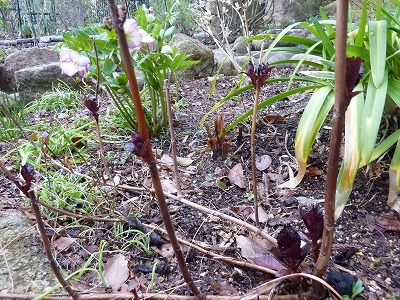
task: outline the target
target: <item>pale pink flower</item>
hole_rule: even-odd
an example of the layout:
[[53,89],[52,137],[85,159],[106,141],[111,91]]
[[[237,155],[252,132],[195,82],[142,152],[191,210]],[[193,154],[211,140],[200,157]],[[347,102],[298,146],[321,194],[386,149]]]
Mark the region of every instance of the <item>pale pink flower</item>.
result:
[[124,24],[123,26],[129,49],[134,50],[139,50],[145,45],[143,44],[147,44],[150,50],[150,51],[154,51],[156,47],[156,40],[148,34],[145,30],[138,28],[137,23],[135,19],[126,19]]
[[60,65],[62,72],[62,74],[67,74],[65,75],[71,76],[75,75],[77,73],[80,77],[84,77],[87,74],[89,65],[90,64],[90,60],[87,56],[82,55],[75,51],[67,48],[62,48],[61,52],[60,53],[60,60],[61,64]]

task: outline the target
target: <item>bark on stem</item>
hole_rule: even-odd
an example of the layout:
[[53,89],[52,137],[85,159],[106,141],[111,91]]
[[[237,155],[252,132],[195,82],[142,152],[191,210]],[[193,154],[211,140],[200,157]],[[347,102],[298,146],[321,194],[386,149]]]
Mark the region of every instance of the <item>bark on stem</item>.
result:
[[[125,21],[125,17],[124,12],[118,11],[118,8],[114,0],[108,0],[108,4],[111,12],[112,20],[118,39],[121,51],[121,55],[124,63],[126,75],[128,77],[130,89],[133,100],[138,127],[140,136],[145,142],[149,141],[149,135],[146,124],[144,112],[140,98],[140,94],[127,42],[123,28],[123,24]],[[203,293],[199,290],[193,281],[187,266],[173,227],[160,180],[152,148],[150,142],[146,148],[148,160],[148,165],[150,170],[153,186],[158,202],[163,221],[178,263],[180,270],[185,281],[188,286],[197,299],[203,300],[205,297]]]
[[330,151],[328,161],[327,177],[325,193],[325,203],[324,207],[325,211],[323,237],[319,256],[313,274],[321,278],[325,273],[331,256],[334,233],[334,217],[335,205],[336,185],[339,169],[340,151],[343,127],[345,116],[345,112],[347,108],[346,102],[346,50],[347,32],[348,10],[348,0],[339,0],[337,3],[337,10],[335,60],[335,99],[332,123],[332,130],[330,140]]

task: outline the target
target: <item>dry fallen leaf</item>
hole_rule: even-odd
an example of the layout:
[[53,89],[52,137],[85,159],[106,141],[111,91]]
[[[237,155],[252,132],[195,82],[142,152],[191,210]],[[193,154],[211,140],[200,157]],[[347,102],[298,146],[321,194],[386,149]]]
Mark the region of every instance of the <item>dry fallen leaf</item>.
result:
[[241,235],[235,235],[235,236],[237,247],[241,249],[241,255],[248,260],[252,262],[253,262],[252,258],[258,257],[262,255],[270,255],[269,251],[268,250],[273,246],[266,241],[266,240],[253,236],[246,237]]
[[166,192],[172,194],[177,193],[177,189],[174,182],[170,179],[166,178],[162,178],[164,179],[161,179],[161,184],[164,192]]
[[367,215],[367,224],[368,228],[372,231],[375,229],[381,232],[384,231],[391,231],[400,232],[400,220],[392,213],[386,213],[381,216],[375,217],[371,215]]
[[257,170],[262,171],[266,170],[271,164],[272,160],[270,156],[266,154],[259,157],[256,157],[256,166]]
[[[190,158],[186,157],[181,157],[177,156],[177,162],[180,166],[185,167],[191,165],[194,160]],[[160,162],[164,164],[171,165],[171,166],[173,165],[173,161],[172,157],[164,153],[160,159]]]
[[[230,210],[234,212],[243,217],[245,220],[249,218],[255,221],[254,208],[254,206],[244,205],[240,205],[242,206],[234,206],[230,207]],[[262,223],[267,222],[270,217],[269,216],[262,207],[258,206],[259,217],[259,221]]]
[[110,259],[109,259],[105,265],[103,273],[105,279],[112,289],[113,291],[117,291],[125,282],[128,279],[129,275],[128,262],[124,255],[120,254],[116,254]]
[[67,237],[61,237],[54,241],[53,246],[55,250],[60,251],[60,252],[68,249],[76,240],[75,238]]
[[119,184],[121,180],[121,178],[118,174],[114,176],[113,181],[115,185],[119,185]]
[[288,175],[281,174],[271,173],[267,173],[268,176],[271,181],[272,179],[272,181],[277,183],[278,184],[283,183],[285,180],[287,176]]
[[267,115],[263,117],[263,119],[264,121],[269,123],[272,124],[285,124],[286,122],[284,117],[280,115]]
[[246,178],[243,174],[243,168],[241,164],[239,163],[232,167],[229,171],[227,176],[231,184],[232,184],[244,189],[247,185],[246,184]]
[[191,165],[194,160],[190,158],[186,157],[177,157],[177,162],[180,166],[185,167],[189,166],[190,165]]
[[238,292],[231,284],[226,281],[220,282],[215,281],[217,280],[212,279],[210,283],[211,288],[219,295],[222,296],[231,296],[240,294]]
[[174,252],[171,244],[169,243],[165,243],[165,244],[161,246],[160,251],[154,250],[157,252],[166,260],[164,261],[170,262],[174,256]]
[[319,176],[324,174],[323,171],[316,167],[311,167],[307,168],[306,172],[306,176]]

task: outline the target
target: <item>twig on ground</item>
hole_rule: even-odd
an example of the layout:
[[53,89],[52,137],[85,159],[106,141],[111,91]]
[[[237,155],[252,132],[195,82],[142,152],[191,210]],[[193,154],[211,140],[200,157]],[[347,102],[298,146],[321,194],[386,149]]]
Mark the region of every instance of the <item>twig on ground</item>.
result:
[[[230,263],[243,267],[249,268],[257,270],[274,275],[276,274],[276,271],[275,271],[271,269],[243,261],[236,260],[236,259],[220,255],[213,252],[205,249],[199,246],[181,238],[178,238],[178,241],[182,244],[184,244],[207,256],[217,260],[221,260]],[[144,225],[147,227],[161,232],[165,234],[167,232],[163,229],[153,225]]]
[[[214,210],[210,209],[198,204],[185,199],[181,196],[176,196],[170,193],[164,192],[165,196],[171,199],[176,200],[191,207],[201,211],[221,218],[226,220],[244,227],[248,230],[264,238],[274,246],[277,246],[277,242],[276,239],[266,233],[261,229],[254,226],[246,222],[236,218]],[[134,187],[130,187],[129,185],[119,185],[118,188],[127,190],[131,190],[137,191],[138,188]],[[154,193],[153,189],[149,190]]]

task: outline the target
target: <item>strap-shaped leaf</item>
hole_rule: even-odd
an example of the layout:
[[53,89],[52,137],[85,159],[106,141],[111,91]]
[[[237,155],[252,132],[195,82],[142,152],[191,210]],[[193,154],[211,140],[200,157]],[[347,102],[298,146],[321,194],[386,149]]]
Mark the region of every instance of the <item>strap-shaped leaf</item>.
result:
[[387,92],[388,94],[396,104],[400,107],[400,81],[393,78],[389,78],[388,81],[388,85]]
[[400,195],[399,197],[400,190],[400,136],[399,138],[390,167],[389,172],[389,193],[387,202],[390,207],[400,213]]
[[280,185],[281,188],[293,188],[299,184],[304,176],[306,169],[306,163],[316,137],[326,118],[334,103],[334,94],[331,86],[325,86],[315,91],[305,109],[300,120],[297,131],[295,141],[295,153],[299,168],[296,177]]
[[[271,104],[272,104],[278,101],[286,98],[292,95],[312,89],[320,88],[322,86],[320,85],[314,85],[310,86],[306,86],[297,88],[278,94],[259,103],[256,110],[260,110]],[[227,132],[242,122],[250,116],[251,116],[253,112],[253,108],[242,115],[238,118],[225,129],[225,132]]]
[[[335,215],[336,220],[342,212],[350,194],[359,167],[360,159],[360,135],[364,105],[364,94],[360,93],[352,99],[347,109],[345,116],[345,138],[344,155],[338,179],[335,202],[336,200]],[[355,90],[362,91],[362,84],[360,83]]]
[[369,22],[369,39],[371,71],[374,87],[379,88],[384,82],[386,57],[387,37],[387,20],[381,20],[379,21],[373,21]]
[[370,160],[373,151],[375,147],[380,124],[382,117],[383,110],[386,99],[387,91],[388,79],[388,75],[386,71],[383,78],[382,83],[379,88],[376,88],[373,83],[373,79],[371,76],[369,79],[368,86],[366,94],[365,106],[363,116],[363,122],[361,128],[360,142],[361,160],[361,166],[368,164]]

